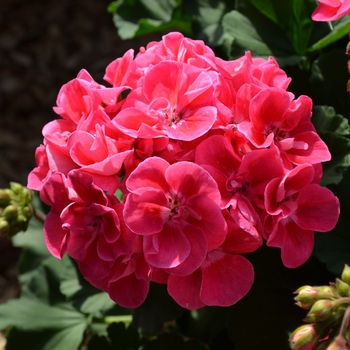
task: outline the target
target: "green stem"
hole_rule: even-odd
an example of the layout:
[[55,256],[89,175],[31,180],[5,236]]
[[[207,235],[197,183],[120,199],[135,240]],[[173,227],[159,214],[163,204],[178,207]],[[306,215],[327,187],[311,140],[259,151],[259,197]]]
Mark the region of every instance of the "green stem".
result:
[[40,223],[44,224],[44,223],[46,216],[44,213],[39,210],[38,210],[34,208],[32,209],[33,215],[33,217],[37,219]]
[[350,298],[342,298],[332,301],[333,305],[343,304],[345,303],[350,304]]
[[132,321],[132,315],[123,315],[121,316],[107,316],[103,318],[104,323],[109,324],[113,323],[122,322],[126,324],[130,324]]
[[349,326],[350,316],[350,307],[348,307],[345,312],[341,326],[340,333],[340,335],[346,338],[346,334]]

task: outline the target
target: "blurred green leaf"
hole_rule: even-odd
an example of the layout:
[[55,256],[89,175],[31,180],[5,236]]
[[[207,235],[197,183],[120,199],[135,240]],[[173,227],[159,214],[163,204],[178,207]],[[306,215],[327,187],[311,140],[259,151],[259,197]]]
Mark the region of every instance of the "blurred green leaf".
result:
[[349,78],[349,74],[347,68],[347,62],[348,58],[345,54],[345,46],[343,50],[333,50],[328,53],[321,54],[318,59],[313,62],[310,81],[314,93],[313,100],[315,105],[328,105],[333,107],[336,112],[347,118],[349,117],[350,109],[350,102],[349,95],[347,91],[347,82]]
[[245,15],[235,10],[226,14],[223,19],[223,23],[224,33],[231,35],[234,39],[234,45],[238,45],[239,49],[235,51],[235,57],[241,56],[245,50],[250,50],[253,57],[261,57],[266,59],[270,56],[273,56],[281,66],[288,65],[293,65],[303,60],[303,57],[296,54],[293,48],[284,34],[277,25],[253,8],[250,8]]
[[29,332],[13,328],[10,331],[7,337],[6,350],[13,350],[23,349],[28,350],[59,350],[78,349],[78,348],[82,341],[85,328],[85,324],[79,324],[66,328],[65,328],[57,332],[51,330],[47,330],[39,332]]
[[9,326],[14,326],[26,330],[32,330],[36,331],[46,329],[61,329],[79,324],[86,324],[86,319],[82,314],[71,307],[68,304],[53,306],[48,305],[43,302],[24,296],[20,298],[11,300],[0,306],[0,329],[3,329]]
[[200,39],[205,41],[208,46],[215,47],[221,45],[225,39],[221,22],[224,15],[228,12],[234,9],[234,1],[228,0],[192,0],[190,1],[184,1],[183,4],[184,10],[193,18],[193,28],[196,39]]
[[187,15],[183,13],[177,1],[173,0],[121,0],[116,3],[114,2],[109,6],[109,11],[113,13],[113,20],[115,25],[118,29],[119,36],[123,39],[130,39],[138,36],[155,32],[172,30],[176,29],[181,31],[187,35],[191,35],[191,18]]
[[279,0],[249,0],[257,9],[281,28],[294,48],[295,52],[301,55],[305,55],[309,40],[312,31],[313,23],[311,19],[311,3],[314,8],[314,0],[292,0],[283,2]]
[[347,137],[350,133],[350,128],[348,120],[336,113],[333,107],[323,106],[314,106],[312,120],[317,132],[327,145],[331,153],[332,157],[331,161],[323,163],[323,176],[321,181],[321,185],[338,184],[341,180],[345,169],[350,166],[350,139]]
[[350,27],[350,18],[349,16],[345,16],[334,22],[333,23],[333,30],[327,35],[315,43],[310,47],[308,48],[308,52],[313,52],[317,50],[319,50],[333,43],[346,35],[348,35]]

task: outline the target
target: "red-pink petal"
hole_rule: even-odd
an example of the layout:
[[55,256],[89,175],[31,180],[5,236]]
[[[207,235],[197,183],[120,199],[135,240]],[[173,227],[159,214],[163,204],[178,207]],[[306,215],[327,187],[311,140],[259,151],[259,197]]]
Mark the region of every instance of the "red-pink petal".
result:
[[216,250],[209,253],[207,258],[201,267],[202,277],[202,283],[200,295],[201,300],[207,305],[214,306],[230,306],[234,304],[246,295],[251,287],[254,279],[254,272],[252,264],[245,258],[239,255],[230,255],[220,251]]
[[186,309],[193,310],[201,308],[205,306],[205,305],[201,300],[199,296],[200,293],[202,276],[200,268],[190,275],[184,276],[182,277],[178,276],[170,275],[168,281],[168,292],[171,297],[181,306]]

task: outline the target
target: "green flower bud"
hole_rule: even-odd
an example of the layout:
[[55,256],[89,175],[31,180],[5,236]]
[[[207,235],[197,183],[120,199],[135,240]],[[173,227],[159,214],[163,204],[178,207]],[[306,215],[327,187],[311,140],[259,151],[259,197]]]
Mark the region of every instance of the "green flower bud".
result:
[[312,324],[307,324],[309,325],[304,325],[298,328],[292,333],[290,337],[291,345],[292,349],[299,350],[311,350],[316,343],[318,342],[319,338],[319,334],[317,330],[316,325]]
[[349,266],[345,264],[345,266],[343,270],[342,275],[341,277],[343,281],[349,285],[350,285],[350,268]]
[[340,296],[347,297],[349,296],[350,286],[348,284],[337,278],[336,281],[336,287],[338,292]]
[[308,314],[304,320],[304,321],[309,322],[320,322],[326,320],[332,313],[333,309],[333,305],[332,301],[328,300],[319,300],[312,306]]
[[10,187],[13,192],[13,193],[17,195],[21,193],[24,187],[20,184],[15,182],[10,182]]
[[12,193],[10,189],[0,189],[0,206],[4,207],[5,206],[9,205],[12,197]]
[[317,287],[305,286],[298,288],[298,290],[294,293],[298,293],[298,294],[295,298],[296,302],[296,306],[297,305],[305,309],[310,309],[313,304],[315,303],[318,291]]
[[3,210],[2,215],[4,217],[8,220],[10,220],[16,217],[18,213],[18,207],[14,205],[9,205]]
[[2,234],[6,233],[9,229],[9,227],[10,227],[8,222],[4,218],[0,218],[0,234]]

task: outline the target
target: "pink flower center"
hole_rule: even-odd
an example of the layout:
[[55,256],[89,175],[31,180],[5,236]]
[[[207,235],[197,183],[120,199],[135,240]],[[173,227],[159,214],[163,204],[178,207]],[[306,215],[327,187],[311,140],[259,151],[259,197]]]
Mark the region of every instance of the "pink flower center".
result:
[[169,219],[170,220],[175,216],[179,215],[179,211],[180,205],[179,201],[176,199],[172,199],[174,198],[169,197],[169,206],[170,210]]
[[173,127],[181,120],[182,116],[180,113],[176,112],[176,108],[175,107],[170,111],[166,109],[164,111],[165,124],[170,127]]
[[285,130],[281,129],[275,125],[271,124],[271,125],[266,126],[264,132],[265,137],[267,138],[268,135],[272,133],[274,134],[274,140],[276,141],[280,141],[286,138],[286,134],[287,134]]

